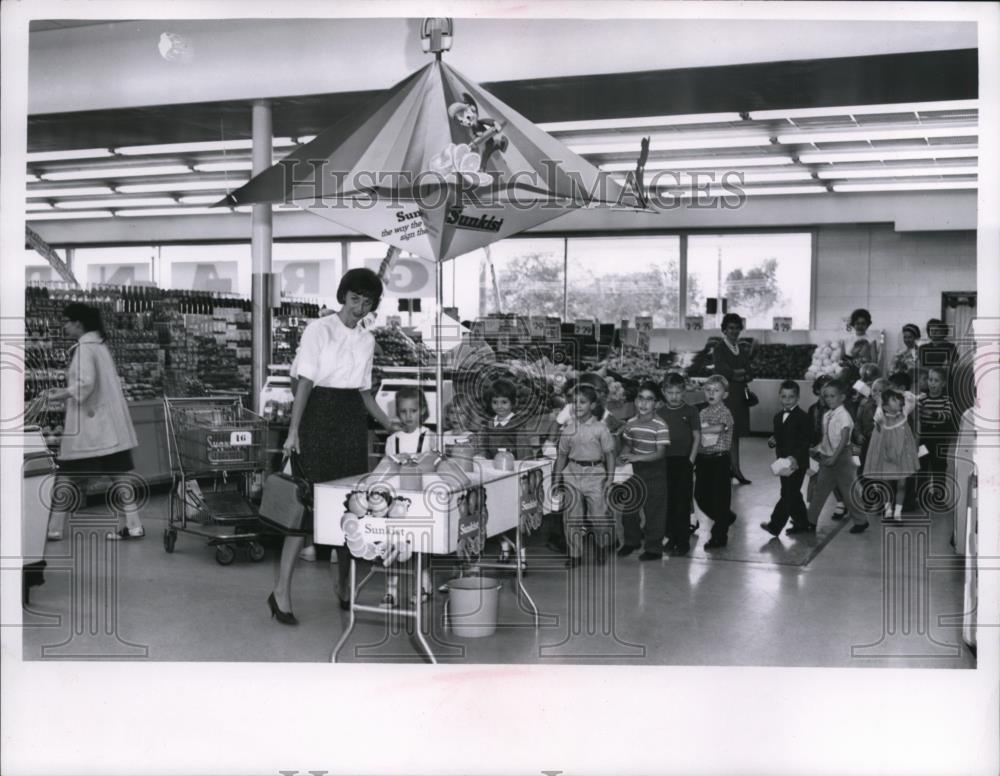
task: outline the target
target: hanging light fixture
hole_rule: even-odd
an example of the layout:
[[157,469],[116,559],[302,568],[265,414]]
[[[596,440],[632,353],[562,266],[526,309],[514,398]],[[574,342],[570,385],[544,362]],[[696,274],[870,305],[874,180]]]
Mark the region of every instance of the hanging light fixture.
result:
[[453,20],[449,18],[424,18],[421,29],[421,46],[424,53],[433,53],[439,57],[442,52],[450,50],[453,36]]

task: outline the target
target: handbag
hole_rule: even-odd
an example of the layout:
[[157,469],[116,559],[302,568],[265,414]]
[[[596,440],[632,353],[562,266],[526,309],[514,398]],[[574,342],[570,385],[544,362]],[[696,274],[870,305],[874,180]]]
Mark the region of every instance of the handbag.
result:
[[759,399],[756,394],[752,392],[749,388],[745,388],[745,397],[746,403],[748,407],[753,407],[759,405]]
[[[264,482],[262,498],[258,513],[262,520],[283,530],[295,532],[312,530],[312,488],[309,482],[292,474],[281,471],[269,475]],[[286,456],[281,463],[283,471],[288,460]]]

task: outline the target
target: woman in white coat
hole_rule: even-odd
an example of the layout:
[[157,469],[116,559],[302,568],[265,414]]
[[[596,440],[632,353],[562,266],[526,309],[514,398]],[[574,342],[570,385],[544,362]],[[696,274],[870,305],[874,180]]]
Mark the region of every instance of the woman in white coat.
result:
[[64,308],[64,333],[77,340],[66,375],[66,387],[49,389],[49,401],[65,401],[64,431],[57,460],[58,473],[53,492],[53,508],[49,517],[48,539],[55,541],[63,538],[67,516],[85,500],[87,479],[91,477],[108,476],[112,477],[116,509],[125,517],[125,525],[106,535],[109,540],[136,539],[144,536],[135,495],[135,478],[127,475],[134,467],[131,451],[138,443],[120,381],[110,352],[105,343],[105,334],[99,309],[80,303],[71,303]]

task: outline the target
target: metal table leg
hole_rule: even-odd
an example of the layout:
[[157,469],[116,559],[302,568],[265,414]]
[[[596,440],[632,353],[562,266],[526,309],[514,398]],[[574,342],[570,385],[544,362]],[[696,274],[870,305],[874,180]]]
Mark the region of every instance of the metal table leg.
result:
[[356,562],[352,556],[350,561],[349,582],[350,592],[349,601],[349,619],[347,627],[331,653],[330,662],[336,662],[337,655],[348,639],[355,625],[356,618],[355,609],[355,602]]
[[432,664],[436,664],[437,662],[433,654],[422,633],[423,615],[422,611],[423,607],[422,594],[422,553],[416,553],[416,576],[415,580],[416,598],[416,605],[414,614],[416,633],[416,637],[420,645]]
[[516,571],[517,583],[519,594],[524,596],[528,602],[533,613],[534,623],[536,630],[539,628],[539,612],[535,603],[523,584],[523,568],[521,560],[522,548],[522,540],[521,523],[519,519],[515,532],[516,554]]

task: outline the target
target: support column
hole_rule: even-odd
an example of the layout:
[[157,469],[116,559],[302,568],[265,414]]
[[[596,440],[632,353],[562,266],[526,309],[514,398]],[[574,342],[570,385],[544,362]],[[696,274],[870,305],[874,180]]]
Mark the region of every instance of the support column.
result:
[[[259,411],[258,405],[260,394],[267,377],[267,366],[271,359],[272,299],[272,242],[273,234],[271,203],[253,204],[251,229],[252,273],[252,384],[251,404]],[[272,166],[272,112],[270,102],[266,100],[255,100],[252,109],[252,172],[255,176]]]

